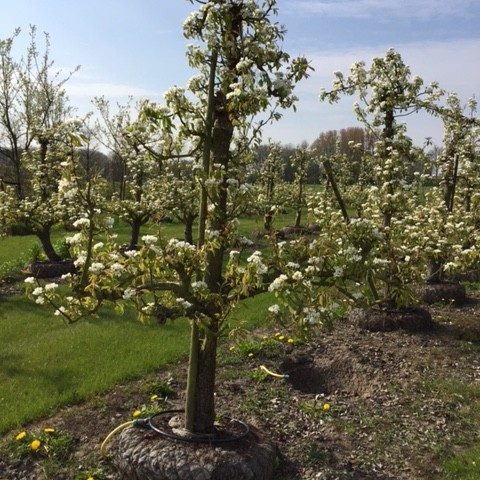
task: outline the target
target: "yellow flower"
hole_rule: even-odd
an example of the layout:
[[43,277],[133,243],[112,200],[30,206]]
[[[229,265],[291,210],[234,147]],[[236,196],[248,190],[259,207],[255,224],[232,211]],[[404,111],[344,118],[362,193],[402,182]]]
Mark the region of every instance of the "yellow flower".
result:
[[36,439],[37,440],[33,440],[30,445],[31,450],[35,452],[36,451],[40,448],[41,444],[41,442],[40,441]]
[[250,358],[254,356],[254,354],[250,352],[249,354],[248,352],[248,357],[250,357]]
[[95,480],[93,476],[89,476],[86,480]]
[[155,394],[151,396],[150,399],[152,402],[158,399],[158,395]]
[[54,433],[55,431],[55,429],[54,428],[46,427],[48,428],[44,428],[44,432],[47,433]]
[[282,334],[280,332],[276,332],[275,335],[277,337],[278,337]]
[[229,347],[230,352],[231,351],[234,351],[235,350],[235,346],[233,346]]
[[286,338],[285,337],[284,335],[280,335],[278,338],[278,340],[282,341]]
[[133,417],[135,418],[140,416],[142,412],[139,410],[135,410],[132,414]]
[[18,433],[15,438],[18,442],[19,441],[23,440],[26,436],[27,435],[25,431],[21,431],[23,432]]
[[288,343],[293,344],[294,342],[295,341],[291,338],[290,337],[287,341]]
[[325,403],[323,406],[323,410],[324,412],[328,412],[331,408],[331,405],[329,403]]

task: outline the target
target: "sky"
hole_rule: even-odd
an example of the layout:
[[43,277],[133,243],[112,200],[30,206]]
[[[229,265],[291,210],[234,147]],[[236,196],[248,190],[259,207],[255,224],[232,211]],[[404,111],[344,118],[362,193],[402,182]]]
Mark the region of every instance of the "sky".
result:
[[[278,0],[279,14],[278,21],[287,27],[287,34],[282,47],[293,56],[306,55],[315,70],[308,79],[298,85],[297,92],[299,99],[297,113],[287,112],[281,120],[265,130],[264,136],[283,143],[297,144],[305,140],[310,143],[323,131],[359,125],[352,112],[353,97],[348,97],[333,105],[319,103],[318,96],[321,87],[329,87],[335,70],[347,73],[352,62],[363,60],[369,65],[374,57],[382,56],[392,47],[399,51],[412,73],[423,78],[425,82],[438,81],[442,89],[457,91],[464,103],[473,95],[480,98],[480,0]],[[81,115],[93,109],[91,98],[103,95],[115,102],[125,103],[130,95],[136,98],[147,97],[161,102],[163,92],[173,85],[184,86],[194,72],[185,64],[185,45],[190,42],[182,37],[182,22],[194,7],[186,0],[1,0],[0,38],[7,38],[17,26],[23,31],[16,43],[16,51],[19,56],[26,45],[28,26],[34,23],[40,32],[49,32],[51,40],[51,54],[56,67],[65,71],[81,66],[66,85],[69,98]],[[441,145],[442,127],[440,120],[421,114],[408,118],[408,133],[418,145],[423,144],[425,137],[431,137],[436,144]]]

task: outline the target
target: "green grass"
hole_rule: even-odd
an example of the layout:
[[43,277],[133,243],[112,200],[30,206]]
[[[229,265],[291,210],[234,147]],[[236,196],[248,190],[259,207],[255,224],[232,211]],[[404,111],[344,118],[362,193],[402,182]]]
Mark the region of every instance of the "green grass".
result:
[[439,479],[444,480],[480,480],[480,436],[478,428],[480,421],[480,386],[476,383],[471,383],[454,378],[445,378],[441,380],[428,380],[423,383],[423,389],[453,404],[459,403],[463,406],[457,411],[452,411],[452,415],[456,417],[455,421],[461,422],[462,430],[452,440],[452,444],[465,449],[460,453],[453,453],[448,447],[443,451],[441,457],[445,459],[443,463],[443,472]]
[[[74,403],[111,388],[117,383],[157,369],[187,354],[189,330],[187,321],[180,319],[161,327],[152,324],[142,325],[137,322],[134,312],[128,311],[121,318],[108,309],[102,310],[100,318],[80,322],[72,326],[67,326],[50,312],[21,297],[1,297],[0,360],[0,432],[4,432],[47,414],[61,406]],[[9,272],[18,272],[25,263],[32,260],[28,256],[38,241],[34,235],[0,238],[0,265],[7,266]],[[251,326],[261,322],[271,301],[269,295],[245,301],[231,317],[237,327],[241,325]],[[241,220],[240,230],[243,235],[262,228],[262,219],[248,218]],[[183,236],[183,226],[178,223],[169,223],[161,226],[161,233],[168,238]],[[120,222],[115,228],[119,243],[125,243],[129,237],[129,226]],[[278,227],[293,222],[293,214],[278,217]],[[57,229],[52,235],[54,242],[69,234]],[[145,226],[142,233],[156,232],[157,227]]]
[[480,480],[480,444],[460,455],[458,455],[448,460],[444,465],[444,472],[443,480]]
[[[133,312],[128,312],[121,318],[109,310],[104,310],[100,319],[83,321],[71,326],[66,325],[49,311],[18,296],[2,300],[0,342],[0,432],[4,432],[46,415],[61,406],[78,402],[100,392],[107,391],[117,383],[132,378],[138,378],[186,355],[188,345],[189,329],[187,320],[179,319],[162,326],[138,323]],[[232,316],[232,322],[250,327],[261,323],[271,302],[271,298],[266,294],[254,299],[246,300]]]
[[[38,238],[34,235],[27,235],[23,236],[12,236],[0,237],[0,279],[18,274],[24,266],[32,261],[32,253],[36,248],[41,250]],[[259,217],[244,217],[240,219],[239,233],[248,237],[254,231],[262,230],[263,226],[263,218]],[[177,237],[178,238],[183,238],[183,224],[176,222],[162,224],[160,228],[161,235],[167,238]],[[121,220],[115,224],[114,232],[118,235],[117,241],[120,245],[128,242],[130,238],[130,226]],[[281,228],[287,225],[293,224],[295,216],[293,212],[277,216],[274,223],[274,228]],[[67,232],[59,228],[52,230],[52,239],[53,243],[61,240],[67,236],[72,235],[72,232]],[[142,226],[141,235],[148,234],[157,234],[159,230],[158,227],[151,225]],[[307,213],[305,208],[303,215],[304,224],[307,221]],[[194,236],[196,233],[196,224],[194,227]]]

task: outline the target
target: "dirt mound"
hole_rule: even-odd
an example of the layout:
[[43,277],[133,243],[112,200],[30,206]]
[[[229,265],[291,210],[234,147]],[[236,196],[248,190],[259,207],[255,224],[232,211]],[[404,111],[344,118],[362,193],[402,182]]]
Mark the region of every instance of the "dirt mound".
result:
[[443,283],[430,283],[423,286],[420,291],[421,297],[423,302],[430,305],[436,303],[442,302],[443,303],[451,303],[458,306],[463,305],[466,301],[466,291],[464,286],[456,282],[445,282]]
[[387,310],[375,309],[353,309],[349,315],[349,320],[363,329],[373,332],[385,332],[397,330],[405,330],[411,332],[415,332],[430,331],[434,329],[435,325],[430,314],[427,310],[420,308],[406,308],[404,309]]

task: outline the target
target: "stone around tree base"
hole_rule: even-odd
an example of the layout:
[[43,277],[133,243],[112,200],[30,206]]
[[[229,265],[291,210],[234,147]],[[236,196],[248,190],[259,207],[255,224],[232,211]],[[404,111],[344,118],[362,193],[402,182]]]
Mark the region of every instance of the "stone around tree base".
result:
[[465,281],[466,282],[479,282],[480,280],[480,269],[473,269],[462,272],[461,272],[448,276],[448,280],[455,282]]
[[389,310],[371,309],[366,310],[362,309],[353,309],[349,315],[349,319],[363,329],[370,331],[392,331],[401,329],[412,332],[429,331],[433,329],[435,324],[432,319],[430,314],[427,310],[420,308],[406,308],[404,309],[393,309]]
[[39,261],[31,263],[28,268],[28,274],[30,274],[36,278],[56,278],[68,273],[73,273],[75,269],[73,262],[70,260],[62,260],[57,262],[49,261]]
[[432,283],[424,285],[421,289],[421,297],[423,302],[430,305],[439,302],[452,303],[455,305],[463,305],[466,301],[466,291],[464,286],[455,282],[449,283],[444,282],[440,283]]
[[212,445],[196,443],[185,443],[168,440],[149,430],[138,428],[127,428],[112,443],[109,450],[112,456],[112,460],[119,472],[119,479],[126,480],[269,480],[273,478],[274,468],[276,457],[276,447],[262,439],[258,433],[253,428],[246,438],[233,443],[224,443]]

